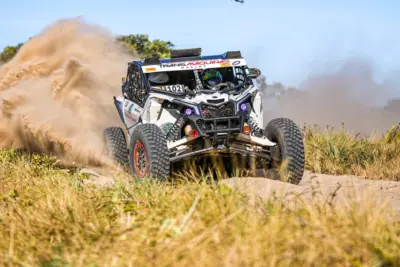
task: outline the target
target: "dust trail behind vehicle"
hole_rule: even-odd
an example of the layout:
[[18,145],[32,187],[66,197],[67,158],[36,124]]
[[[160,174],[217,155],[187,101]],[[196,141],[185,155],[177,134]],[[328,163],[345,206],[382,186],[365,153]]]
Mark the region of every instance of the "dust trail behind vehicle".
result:
[[370,135],[373,130],[379,136],[389,130],[392,125],[400,122],[400,114],[384,108],[385,105],[398,95],[397,89],[399,85],[395,78],[392,80],[388,79],[381,83],[376,82],[374,79],[375,74],[372,66],[368,61],[356,59],[349,59],[336,71],[332,71],[320,74],[316,74],[312,75],[300,86],[299,90],[290,90],[280,97],[272,96],[271,92],[275,89],[268,85],[264,89],[264,94],[263,98],[264,106],[264,116],[266,122],[275,117],[287,116],[291,118],[300,125],[305,124],[315,124],[324,128],[328,125],[337,128],[341,127],[343,123],[346,130],[364,135]]
[[0,67],[0,147],[24,149],[56,155],[66,162],[70,163],[74,161],[84,164],[98,164],[107,160],[103,155],[103,131],[105,127],[119,124],[120,120],[113,104],[112,96],[120,93],[120,78],[125,75],[126,64],[134,58],[126,53],[116,44],[114,36],[105,29],[95,25],[91,25],[77,19],[58,21],[45,29],[39,34],[28,41],[11,61]]

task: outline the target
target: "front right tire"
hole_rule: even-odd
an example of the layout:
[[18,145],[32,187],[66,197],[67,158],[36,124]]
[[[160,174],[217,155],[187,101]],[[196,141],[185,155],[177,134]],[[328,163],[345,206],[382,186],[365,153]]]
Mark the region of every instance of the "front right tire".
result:
[[127,167],[129,163],[129,154],[125,137],[123,130],[119,127],[109,127],[104,130],[103,135],[106,147],[106,153],[111,160],[115,163],[119,165],[123,168]]
[[169,158],[169,153],[167,145],[167,141],[161,129],[156,124],[140,124],[135,127],[130,138],[129,161],[133,175],[141,179],[148,177],[159,180],[163,180],[169,177],[171,166]]

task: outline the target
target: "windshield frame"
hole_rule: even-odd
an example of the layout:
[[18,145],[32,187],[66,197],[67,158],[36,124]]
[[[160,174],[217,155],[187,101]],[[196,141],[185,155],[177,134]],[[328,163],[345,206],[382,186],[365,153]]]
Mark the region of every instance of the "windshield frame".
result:
[[[233,76],[228,79],[229,82],[233,82],[235,86],[244,83],[248,83],[253,84],[252,79],[248,76],[249,72],[249,69],[247,65],[242,65],[238,66],[224,66],[205,68],[198,69],[178,70],[172,70],[158,71],[155,73],[163,72],[170,76],[172,73],[176,76],[180,76],[180,73],[188,71],[188,72],[192,71],[194,75],[186,79],[191,80],[192,85],[190,86],[186,83],[178,83],[180,82],[175,83],[170,81],[170,80],[166,83],[158,84],[150,82],[149,77],[153,72],[144,73],[148,84],[149,88],[155,87],[166,86],[179,85],[183,85],[186,89],[191,91],[208,90],[204,83],[203,79],[201,77],[200,73],[208,69],[214,69],[221,70],[226,69],[228,73],[221,73],[223,77],[224,81],[222,82],[227,82],[227,74]],[[240,78],[237,76],[241,76]]]

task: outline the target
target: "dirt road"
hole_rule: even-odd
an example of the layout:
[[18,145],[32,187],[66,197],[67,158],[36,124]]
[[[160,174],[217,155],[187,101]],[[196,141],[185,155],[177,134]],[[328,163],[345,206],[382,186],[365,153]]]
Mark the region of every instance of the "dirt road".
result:
[[[336,176],[332,175],[316,174],[306,171],[300,184],[295,185],[261,177],[249,178],[231,178],[221,181],[222,184],[226,184],[243,192],[250,196],[256,196],[266,199],[274,194],[278,195],[285,196],[289,199],[300,193],[305,200],[311,200],[314,193],[318,192],[319,199],[326,200],[335,192],[337,194],[331,203],[342,203],[351,198],[360,200],[363,196],[369,198],[373,197],[379,201],[387,201],[387,204],[392,207],[396,213],[400,218],[400,182],[379,180],[369,180],[353,176]],[[102,186],[106,186],[113,183],[114,179],[108,174],[101,174],[95,170],[83,169],[82,171],[92,176],[87,182]]]
[[338,203],[346,201],[347,197],[359,199],[363,196],[374,197],[379,201],[386,201],[394,210],[399,217],[400,215],[400,182],[379,180],[368,180],[354,176],[340,176],[317,174],[305,172],[303,179],[299,185],[294,185],[264,178],[232,178],[222,181],[222,182],[240,190],[249,195],[258,196],[262,198],[267,198],[275,192],[278,195],[287,195],[291,193],[301,193],[305,199],[311,199],[313,192],[317,191],[321,192],[322,199],[327,199],[330,195],[336,191],[336,196],[333,203]]

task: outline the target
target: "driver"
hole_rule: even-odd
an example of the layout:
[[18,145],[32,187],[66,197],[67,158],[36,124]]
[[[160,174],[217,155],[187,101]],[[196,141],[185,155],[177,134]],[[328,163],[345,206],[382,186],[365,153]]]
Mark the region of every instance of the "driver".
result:
[[168,82],[169,81],[169,77],[167,73],[163,72],[157,72],[149,74],[148,79],[151,83],[156,84],[164,84]]
[[209,89],[211,89],[215,87],[217,85],[223,82],[223,77],[221,73],[216,69],[206,69],[202,72],[201,73],[201,77],[205,86]]

